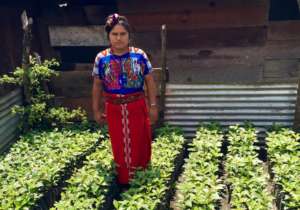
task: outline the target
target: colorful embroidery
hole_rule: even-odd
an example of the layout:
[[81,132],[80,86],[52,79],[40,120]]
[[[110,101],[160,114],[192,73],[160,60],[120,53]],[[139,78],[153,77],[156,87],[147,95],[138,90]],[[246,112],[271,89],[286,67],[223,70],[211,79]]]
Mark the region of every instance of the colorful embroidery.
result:
[[99,77],[103,82],[105,91],[111,93],[116,93],[123,94],[137,92],[143,90],[144,80],[144,76],[148,74],[152,70],[151,64],[148,59],[145,53],[140,49],[131,47],[128,53],[121,56],[113,55],[109,49],[105,50],[99,53],[96,58],[93,73],[93,75],[99,75]]

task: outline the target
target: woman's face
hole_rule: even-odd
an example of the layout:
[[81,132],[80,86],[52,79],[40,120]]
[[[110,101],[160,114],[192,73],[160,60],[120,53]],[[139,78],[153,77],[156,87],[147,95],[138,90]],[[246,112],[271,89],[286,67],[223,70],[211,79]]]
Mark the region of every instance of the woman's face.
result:
[[112,47],[116,50],[123,51],[121,50],[126,50],[128,49],[129,39],[129,34],[128,32],[122,25],[118,24],[116,25],[115,25],[113,29],[110,31],[109,36],[109,40]]

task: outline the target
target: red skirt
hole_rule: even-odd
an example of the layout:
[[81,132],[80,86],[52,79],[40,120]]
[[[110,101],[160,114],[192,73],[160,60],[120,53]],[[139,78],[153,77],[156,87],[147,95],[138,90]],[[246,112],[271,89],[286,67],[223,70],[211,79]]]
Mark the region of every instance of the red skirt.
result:
[[[117,171],[118,182],[121,184],[128,184],[134,173],[137,168],[145,169],[151,160],[151,129],[149,115],[144,97],[139,99],[125,104],[116,104],[109,102],[111,100],[106,100],[106,112],[108,127],[112,145],[112,149]],[[116,94],[109,94],[109,98],[111,99],[115,97],[118,98]]]

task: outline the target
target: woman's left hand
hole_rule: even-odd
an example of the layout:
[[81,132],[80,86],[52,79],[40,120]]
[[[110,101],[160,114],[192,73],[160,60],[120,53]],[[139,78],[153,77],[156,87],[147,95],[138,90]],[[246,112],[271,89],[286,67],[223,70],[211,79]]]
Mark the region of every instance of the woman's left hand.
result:
[[149,112],[151,125],[155,124],[157,122],[158,118],[158,110],[157,106],[150,106]]

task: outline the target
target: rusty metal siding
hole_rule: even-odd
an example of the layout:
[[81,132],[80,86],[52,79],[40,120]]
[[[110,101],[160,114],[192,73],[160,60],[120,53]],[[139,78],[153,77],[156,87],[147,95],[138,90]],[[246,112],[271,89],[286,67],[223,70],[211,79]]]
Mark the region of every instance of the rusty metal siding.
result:
[[14,105],[18,105],[22,104],[22,97],[21,90],[17,89],[5,95],[0,98],[0,153],[4,151],[16,138],[17,134],[18,118],[11,113],[11,109]]
[[214,121],[218,122],[223,126],[227,126],[235,124],[241,124],[247,121],[251,121],[256,127],[261,128],[270,127],[274,122],[286,126],[293,126],[297,95],[297,83],[287,84],[280,84],[264,84],[242,85],[222,85],[200,84],[196,85],[174,84],[168,84],[166,89],[165,122],[174,125],[182,127],[187,137],[194,136],[197,126],[201,123],[205,123]]

